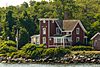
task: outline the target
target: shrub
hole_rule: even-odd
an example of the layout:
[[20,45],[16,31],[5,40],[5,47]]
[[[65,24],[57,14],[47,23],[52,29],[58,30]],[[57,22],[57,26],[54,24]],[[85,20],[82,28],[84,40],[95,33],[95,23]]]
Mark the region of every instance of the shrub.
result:
[[69,46],[65,47],[65,48],[70,50],[71,48],[71,46]]
[[37,59],[41,58],[42,54],[44,49],[42,48],[35,48],[37,49],[33,51],[31,55],[32,60],[33,59]]
[[40,44],[39,46],[40,48],[44,48],[44,44]]
[[70,54],[72,52],[68,49],[62,48],[56,48],[55,51],[55,57],[62,57],[66,54]]
[[4,53],[2,54],[6,53],[10,53],[15,52],[18,50],[14,47],[10,46],[10,47],[6,45],[2,46],[0,49],[0,53]]
[[0,44],[0,54],[4,54],[8,53],[17,52],[17,49],[13,46],[15,46],[15,42],[11,41],[4,41],[4,42]]
[[11,54],[8,55],[11,57],[18,58],[22,57],[27,58],[31,57],[29,55],[21,50],[19,50],[19,51],[11,53]]
[[66,54],[68,54],[72,52],[68,49],[62,48],[49,48],[47,49],[46,49],[43,55],[44,55],[51,58],[56,57],[60,58],[61,57],[62,57]]
[[16,43],[14,41],[8,40],[9,41],[4,41],[4,44],[8,44],[6,45],[11,46],[16,47]]
[[24,52],[27,52],[32,51],[36,49],[36,45],[34,44],[29,43],[27,44],[21,48]]
[[45,50],[43,54],[45,56],[53,57],[55,54],[54,52],[56,51],[54,49],[56,48],[49,48]]
[[90,46],[72,46],[71,50],[74,51],[81,51],[85,50],[86,51],[90,51],[94,49]]

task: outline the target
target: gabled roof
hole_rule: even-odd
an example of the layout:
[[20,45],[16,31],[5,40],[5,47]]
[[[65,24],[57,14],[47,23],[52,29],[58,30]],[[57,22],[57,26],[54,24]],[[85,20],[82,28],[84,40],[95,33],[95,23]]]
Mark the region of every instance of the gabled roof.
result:
[[91,39],[92,40],[98,35],[100,35],[100,32],[96,33]]
[[63,25],[63,21],[61,20],[56,20],[56,23],[58,27],[60,30],[60,31],[64,31],[62,29]]
[[63,20],[63,30],[65,31],[69,31],[73,30],[73,29],[79,21],[80,20]]
[[62,21],[57,21],[57,24],[59,28],[60,28],[62,32],[67,32],[65,31],[72,32],[74,30],[78,23],[79,23],[79,24],[85,33],[86,31],[86,30],[82,24],[80,20],[64,20]]

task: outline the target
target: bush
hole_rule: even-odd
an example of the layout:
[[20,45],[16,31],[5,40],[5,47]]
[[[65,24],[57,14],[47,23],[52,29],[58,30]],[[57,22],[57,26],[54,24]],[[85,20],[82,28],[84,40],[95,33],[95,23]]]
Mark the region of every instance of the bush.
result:
[[56,53],[55,57],[59,57],[57,58],[62,57],[66,54],[70,54],[72,52],[68,49],[62,48],[56,48],[55,51],[55,55]]
[[16,52],[18,50],[14,47],[10,46],[10,47],[6,45],[5,45],[0,48],[0,52],[1,54],[8,53]]
[[57,57],[58,58],[62,57],[66,54],[70,54],[72,52],[68,49],[62,48],[49,48],[47,49],[46,49],[43,55],[44,55],[51,58]]
[[29,43],[27,44],[21,48],[24,52],[28,52],[31,51],[36,50],[36,45],[34,44]]
[[8,40],[9,41],[4,41],[4,44],[8,44],[6,45],[11,46],[16,47],[16,43],[14,41]]
[[30,56],[30,58],[35,59],[37,59],[41,57],[42,53],[43,49],[44,50],[42,47],[38,47],[34,44],[29,43],[27,44],[21,48],[23,52]]
[[45,50],[44,51],[42,55],[45,57],[46,56],[50,57],[54,57],[55,53],[55,48],[49,48]]
[[74,51],[81,51],[85,50],[86,51],[90,51],[94,49],[90,46],[72,46],[71,50]]
[[15,58],[21,58],[19,57],[29,58],[30,56],[26,53],[21,50],[20,50],[16,52],[13,52],[7,56],[9,56]]
[[17,49],[13,46],[15,46],[15,42],[11,41],[4,41],[4,42],[0,44],[0,54],[5,54],[6,55],[8,53],[17,52]]
[[44,44],[40,44],[39,46],[40,48],[44,48]]
[[31,55],[31,58],[34,59],[38,59],[42,57],[42,54],[44,50],[43,48],[35,48],[37,49],[33,51]]

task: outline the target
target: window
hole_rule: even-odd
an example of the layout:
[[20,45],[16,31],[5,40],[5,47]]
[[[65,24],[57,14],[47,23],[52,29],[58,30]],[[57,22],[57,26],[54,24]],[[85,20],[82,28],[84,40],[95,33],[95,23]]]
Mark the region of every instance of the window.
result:
[[66,36],[67,35],[71,34],[71,32],[66,32]]
[[68,37],[68,41],[72,42],[70,41],[72,41],[72,37]]
[[80,28],[76,28],[76,34],[79,34],[80,32]]
[[79,42],[80,40],[80,38],[78,37],[76,37],[76,42]]
[[43,23],[47,22],[45,21],[44,19]]
[[67,35],[70,33],[66,32],[66,36]]
[[56,43],[56,38],[54,38],[54,43]]
[[46,28],[43,28],[43,34],[46,34]]
[[71,34],[71,32],[68,33]]
[[59,28],[57,26],[56,30],[56,34],[59,34],[60,32]]
[[57,38],[57,43],[61,43],[61,38]]
[[60,37],[58,38],[57,36],[55,39],[54,37],[54,42],[57,43],[62,43],[62,38]]
[[46,37],[43,37],[43,44],[46,44]]

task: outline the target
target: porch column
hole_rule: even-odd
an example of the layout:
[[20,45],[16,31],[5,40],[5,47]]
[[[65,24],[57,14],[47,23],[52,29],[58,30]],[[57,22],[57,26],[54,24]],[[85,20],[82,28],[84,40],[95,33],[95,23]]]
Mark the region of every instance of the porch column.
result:
[[56,49],[57,47],[57,38],[55,38],[56,42]]
[[87,36],[86,38],[86,45],[87,43]]
[[87,45],[87,36],[84,36],[85,40],[85,44]]
[[64,37],[63,38],[63,46],[65,49]]

